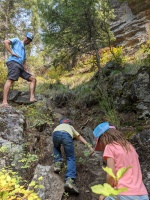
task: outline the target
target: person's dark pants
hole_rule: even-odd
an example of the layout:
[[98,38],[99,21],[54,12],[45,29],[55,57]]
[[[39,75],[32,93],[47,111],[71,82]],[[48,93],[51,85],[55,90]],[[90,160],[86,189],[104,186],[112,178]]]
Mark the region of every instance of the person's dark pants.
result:
[[53,142],[54,148],[53,146],[54,156],[54,162],[58,162],[63,161],[62,155],[61,152],[61,145],[63,145],[66,156],[67,162],[67,170],[65,176],[65,180],[70,177],[70,178],[75,179],[76,177],[76,165],[75,161],[74,146],[73,140],[70,134],[66,132],[60,131],[56,131],[54,132],[53,133]]
[[28,81],[29,81],[29,77],[32,76],[32,75],[24,70],[23,66],[18,63],[14,61],[10,61],[6,63],[7,67],[8,67],[8,71],[7,80],[18,81],[19,76],[20,77]]

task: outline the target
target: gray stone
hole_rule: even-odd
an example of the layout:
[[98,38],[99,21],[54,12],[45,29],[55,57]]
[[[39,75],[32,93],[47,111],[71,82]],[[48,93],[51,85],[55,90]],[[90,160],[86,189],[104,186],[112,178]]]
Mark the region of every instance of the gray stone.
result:
[[61,200],[64,192],[64,183],[59,176],[60,175],[55,174],[52,170],[53,168],[51,166],[47,166],[37,165],[36,170],[35,168],[34,176],[32,181],[38,181],[39,176],[40,177],[43,177],[43,180],[39,183],[45,187],[42,189],[38,189],[38,194],[41,199],[42,200]]
[[3,107],[0,111],[0,135],[3,139],[8,140],[17,144],[22,144],[24,141],[24,134],[25,122],[25,118],[20,111],[18,111],[13,108],[8,108]]

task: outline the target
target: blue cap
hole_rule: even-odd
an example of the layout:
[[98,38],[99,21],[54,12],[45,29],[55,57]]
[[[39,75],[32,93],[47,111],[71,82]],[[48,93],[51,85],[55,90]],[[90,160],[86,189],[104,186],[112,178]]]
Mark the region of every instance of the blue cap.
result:
[[33,40],[34,36],[31,32],[27,32],[26,35],[26,37],[32,40]]
[[108,122],[104,122],[100,124],[94,129],[93,133],[96,140],[96,144],[94,150],[97,151],[101,151],[101,148],[99,144],[98,138],[109,129],[112,129],[110,128],[115,129],[116,129],[115,126],[110,126]]
[[104,132],[111,128],[116,129],[115,126],[110,126],[108,122],[104,122],[100,124],[94,129],[93,133],[95,138],[99,138]]
[[94,129],[93,133],[95,138],[99,138],[102,134],[110,128],[109,123],[108,122],[104,122],[100,124]]

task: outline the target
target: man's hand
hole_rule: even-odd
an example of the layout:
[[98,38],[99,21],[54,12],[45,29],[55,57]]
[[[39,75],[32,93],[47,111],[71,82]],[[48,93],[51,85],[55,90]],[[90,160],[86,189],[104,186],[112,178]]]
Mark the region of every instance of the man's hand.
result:
[[91,144],[90,144],[80,135],[76,138],[79,138],[77,139],[84,143],[85,146],[88,147],[91,152],[90,156],[94,153],[94,149],[93,149]]
[[7,50],[11,55],[19,58],[19,55],[16,54],[12,52],[12,49],[10,48],[11,44],[11,41],[9,40],[4,40],[4,45]]
[[94,149],[92,148],[91,144],[88,143],[84,144],[88,147],[91,153],[90,152],[90,156],[94,153]]
[[11,53],[11,55],[19,58],[20,56],[14,53]]

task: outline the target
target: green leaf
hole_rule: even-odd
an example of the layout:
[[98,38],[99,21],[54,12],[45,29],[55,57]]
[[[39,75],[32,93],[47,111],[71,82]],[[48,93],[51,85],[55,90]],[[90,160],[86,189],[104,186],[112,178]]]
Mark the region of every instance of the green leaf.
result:
[[128,188],[121,188],[116,190],[115,188],[112,194],[110,194],[110,196],[114,196],[118,195],[123,192],[128,190]]
[[33,187],[36,185],[35,181],[32,181],[29,185],[30,187],[34,186]]
[[112,177],[116,180],[116,177],[113,172],[111,168],[107,167],[103,168],[105,167],[102,167],[105,172],[106,172]]
[[130,166],[126,168],[123,168],[119,169],[116,175],[117,179],[118,180],[123,177],[126,172],[127,172],[129,168],[133,168]]
[[99,184],[100,185],[96,185],[91,187],[93,193],[100,194],[101,194],[101,189],[103,189],[103,186]]
[[3,200],[7,199],[8,195],[8,192],[4,191],[6,192],[2,192],[1,196]]
[[41,175],[38,179],[39,181],[43,180],[43,177]]
[[100,185],[96,185],[91,187],[93,193],[100,194],[101,194],[105,196],[115,196],[121,193],[122,192],[129,190],[127,188],[123,188],[115,189],[110,185],[106,183],[105,182],[104,186]]

